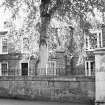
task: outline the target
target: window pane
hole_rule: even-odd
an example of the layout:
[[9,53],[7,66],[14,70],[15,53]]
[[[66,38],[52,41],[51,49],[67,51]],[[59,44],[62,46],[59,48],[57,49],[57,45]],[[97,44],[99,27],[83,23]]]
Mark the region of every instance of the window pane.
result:
[[99,33],[99,45],[101,48],[101,33]]
[[87,64],[86,68],[87,66],[87,71],[89,67],[88,66],[88,62],[85,64]]
[[3,39],[2,42],[2,52],[7,52],[7,39]]
[[7,46],[7,39],[4,39],[3,42],[3,46]]
[[86,37],[86,49],[88,49],[88,39]]
[[3,52],[7,52],[7,46],[3,46],[2,48],[4,48],[2,50]]
[[95,33],[96,34],[92,34],[92,45],[93,49],[96,48],[97,48],[97,34]]
[[2,75],[4,76],[8,75],[7,64],[8,63],[2,63],[1,65]]
[[28,63],[21,63],[22,73],[22,75],[28,75]]

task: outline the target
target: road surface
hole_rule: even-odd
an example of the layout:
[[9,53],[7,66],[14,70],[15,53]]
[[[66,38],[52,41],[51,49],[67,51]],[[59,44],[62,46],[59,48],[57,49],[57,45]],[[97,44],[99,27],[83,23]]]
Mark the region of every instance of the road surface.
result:
[[43,102],[33,101],[21,100],[7,99],[0,99],[0,105],[87,105],[85,104],[80,104],[76,103],[78,104],[69,103],[65,103],[53,102]]

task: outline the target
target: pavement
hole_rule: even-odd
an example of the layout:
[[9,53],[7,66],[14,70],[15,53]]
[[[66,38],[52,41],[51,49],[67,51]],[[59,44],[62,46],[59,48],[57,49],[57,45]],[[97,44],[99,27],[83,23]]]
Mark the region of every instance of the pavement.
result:
[[36,101],[31,101],[23,100],[9,99],[0,99],[0,105],[87,105],[85,104],[71,103],[66,103],[52,102],[44,102],[40,101],[42,102]]

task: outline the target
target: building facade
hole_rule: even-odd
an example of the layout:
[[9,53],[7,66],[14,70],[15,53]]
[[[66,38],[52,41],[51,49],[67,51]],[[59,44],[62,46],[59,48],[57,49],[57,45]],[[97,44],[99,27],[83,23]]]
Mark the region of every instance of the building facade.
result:
[[[100,28],[102,29],[90,29],[90,35],[85,35],[84,37],[85,41],[84,41],[86,57],[85,58],[85,63],[84,61],[83,65],[77,66],[75,65],[78,60],[78,57],[72,58],[72,60],[65,55],[65,50],[61,48],[60,49],[56,49],[55,54],[54,56],[50,56],[49,53],[48,45],[42,43],[39,49],[39,61],[29,53],[30,49],[29,43],[30,43],[28,38],[27,36],[21,37],[20,35],[19,41],[18,43],[13,41],[12,41],[10,37],[8,37],[8,31],[4,31],[0,32],[0,76],[18,75],[19,76],[37,76],[35,75],[41,76],[45,75],[52,76],[58,76],[71,75],[71,74],[75,75],[94,76],[95,74],[95,61],[94,50],[105,46],[104,35],[104,27]],[[17,48],[17,45],[18,46],[20,47]],[[76,71],[77,73],[74,72]],[[17,50],[18,49],[18,52]]]
[[102,28],[98,29],[90,29],[89,32],[90,30],[90,35],[86,35],[85,38],[85,50],[86,54],[85,63],[85,76],[95,76],[95,54],[94,53],[95,49],[101,48],[105,46],[104,35],[105,28],[102,26]]
[[38,60],[32,55],[30,55],[29,50],[29,42],[28,37],[21,37],[18,39],[20,44],[19,45],[20,50],[17,51],[17,45],[15,41],[13,43],[8,36],[8,31],[2,31],[4,32],[0,32],[0,76],[32,76],[39,76],[48,75],[50,76],[65,75],[66,61],[65,56],[65,51],[63,50],[57,50],[55,56],[48,56],[48,49],[46,45],[44,44],[41,45],[39,51],[39,55],[40,59],[38,63]]

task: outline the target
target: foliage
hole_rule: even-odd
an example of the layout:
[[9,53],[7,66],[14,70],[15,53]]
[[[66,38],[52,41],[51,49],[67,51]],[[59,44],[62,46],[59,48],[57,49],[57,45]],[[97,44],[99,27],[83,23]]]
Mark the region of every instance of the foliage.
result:
[[[4,0],[3,5],[5,5],[5,7],[11,9],[13,15],[11,16],[15,19],[17,15],[23,6],[25,6],[26,16],[24,19],[24,23],[22,28],[24,34],[28,33],[32,37],[38,36],[37,39],[38,45],[39,43],[39,41],[44,40],[42,39],[46,40],[46,35],[48,35],[50,39],[49,42],[51,47],[54,47],[50,49],[56,49],[58,45],[64,47],[68,54],[73,56],[76,55],[80,56],[80,62],[83,54],[84,57],[84,35],[84,34],[88,34],[88,29],[93,25],[86,19],[88,18],[87,14],[90,13],[95,17],[94,8],[96,8],[103,12],[105,9],[105,1],[103,0],[41,0],[37,0],[37,3],[36,0]],[[66,31],[62,30],[64,31],[61,30],[63,33],[58,34],[56,28],[57,30],[56,26],[55,28],[50,26],[51,22],[51,21],[56,15],[59,21],[65,22],[69,25],[72,25],[74,28],[74,34],[72,37],[70,34],[64,33]],[[63,38],[63,40],[61,36],[65,36]],[[33,43],[35,41],[34,39]],[[96,22],[95,20],[94,23]],[[68,32],[67,30],[66,32]],[[40,35],[40,39],[39,37]],[[74,45],[74,49],[73,47]]]

